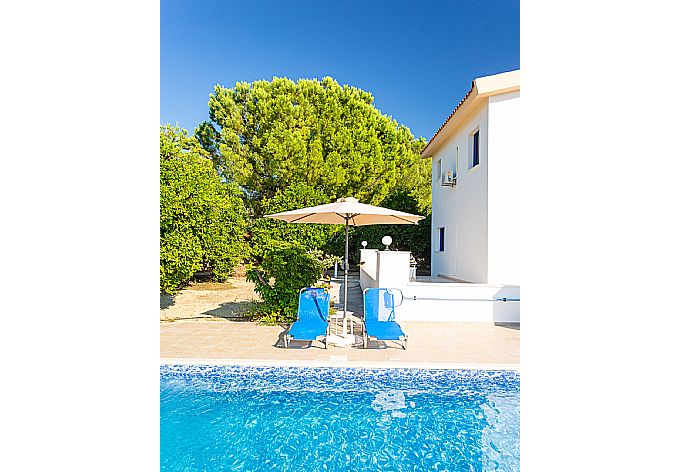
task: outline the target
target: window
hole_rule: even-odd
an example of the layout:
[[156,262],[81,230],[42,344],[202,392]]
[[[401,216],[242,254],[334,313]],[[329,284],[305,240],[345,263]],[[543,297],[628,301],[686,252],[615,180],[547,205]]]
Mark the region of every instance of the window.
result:
[[479,130],[476,130],[472,136],[471,157],[471,162],[469,168],[472,168],[479,165]]
[[442,176],[442,172],[441,159],[440,159],[436,161],[436,180],[440,180]]
[[445,228],[443,227],[439,227],[438,230],[438,252],[444,252],[445,248]]

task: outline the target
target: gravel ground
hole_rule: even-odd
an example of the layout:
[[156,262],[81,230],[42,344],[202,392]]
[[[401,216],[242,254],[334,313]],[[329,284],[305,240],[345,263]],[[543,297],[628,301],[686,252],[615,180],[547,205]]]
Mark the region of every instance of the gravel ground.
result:
[[[223,321],[247,321],[246,314],[254,302],[261,300],[254,290],[254,283],[246,281],[244,271],[242,270],[223,283],[209,282],[193,283],[173,297],[167,294],[160,293],[160,322],[165,323],[180,320]],[[348,310],[362,313],[362,294],[359,284],[358,273],[349,277],[348,298]],[[343,298],[342,277],[342,272],[340,277],[330,280],[334,290],[331,291],[331,300],[338,306]]]
[[246,320],[245,313],[254,301],[258,301],[259,297],[254,291],[254,284],[245,280],[244,276],[233,276],[225,283],[212,282],[194,283],[173,297],[166,294],[160,294],[160,322],[168,322],[178,320],[188,320],[192,319],[225,321],[236,320]]

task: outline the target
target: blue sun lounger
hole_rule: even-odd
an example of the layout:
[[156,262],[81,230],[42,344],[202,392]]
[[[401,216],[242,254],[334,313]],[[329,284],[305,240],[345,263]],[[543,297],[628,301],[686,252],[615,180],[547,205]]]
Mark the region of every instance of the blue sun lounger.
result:
[[288,332],[284,337],[284,347],[287,348],[291,340],[313,341],[320,337],[323,337],[324,348],[328,349],[325,339],[327,333],[330,295],[326,292],[324,288],[303,288],[300,292],[297,319],[291,326]]
[[364,347],[367,348],[369,338],[381,341],[401,341],[403,349],[406,349],[408,337],[402,330],[399,324],[394,321],[395,315],[395,299],[393,295],[393,290],[400,292],[400,297],[402,301],[402,293],[399,289],[377,288],[369,288],[364,290],[363,294],[364,302]]

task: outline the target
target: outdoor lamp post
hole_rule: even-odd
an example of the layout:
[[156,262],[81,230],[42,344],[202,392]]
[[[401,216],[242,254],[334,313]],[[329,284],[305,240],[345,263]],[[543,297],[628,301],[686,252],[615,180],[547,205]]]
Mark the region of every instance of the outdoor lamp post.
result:
[[389,245],[392,244],[392,238],[389,236],[384,236],[381,241],[386,247],[386,250],[389,250]]
[[368,241],[362,241],[361,244],[362,245],[365,250],[368,243],[366,242]]

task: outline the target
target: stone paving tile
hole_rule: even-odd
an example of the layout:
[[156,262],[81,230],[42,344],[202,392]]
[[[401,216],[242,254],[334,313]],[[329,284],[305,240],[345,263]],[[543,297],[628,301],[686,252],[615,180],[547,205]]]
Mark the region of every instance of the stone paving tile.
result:
[[319,361],[332,362],[341,359],[345,366],[348,362],[387,362],[462,363],[519,364],[519,326],[510,328],[487,323],[447,323],[413,322],[401,323],[403,329],[409,336],[408,349],[403,351],[397,342],[369,342],[369,349],[329,347],[325,350],[321,341],[309,342],[292,341],[288,349],[284,349],[282,335],[286,328],[278,326],[263,326],[249,322],[224,322],[195,321],[162,324],[160,330],[160,354],[162,358],[289,360]]

